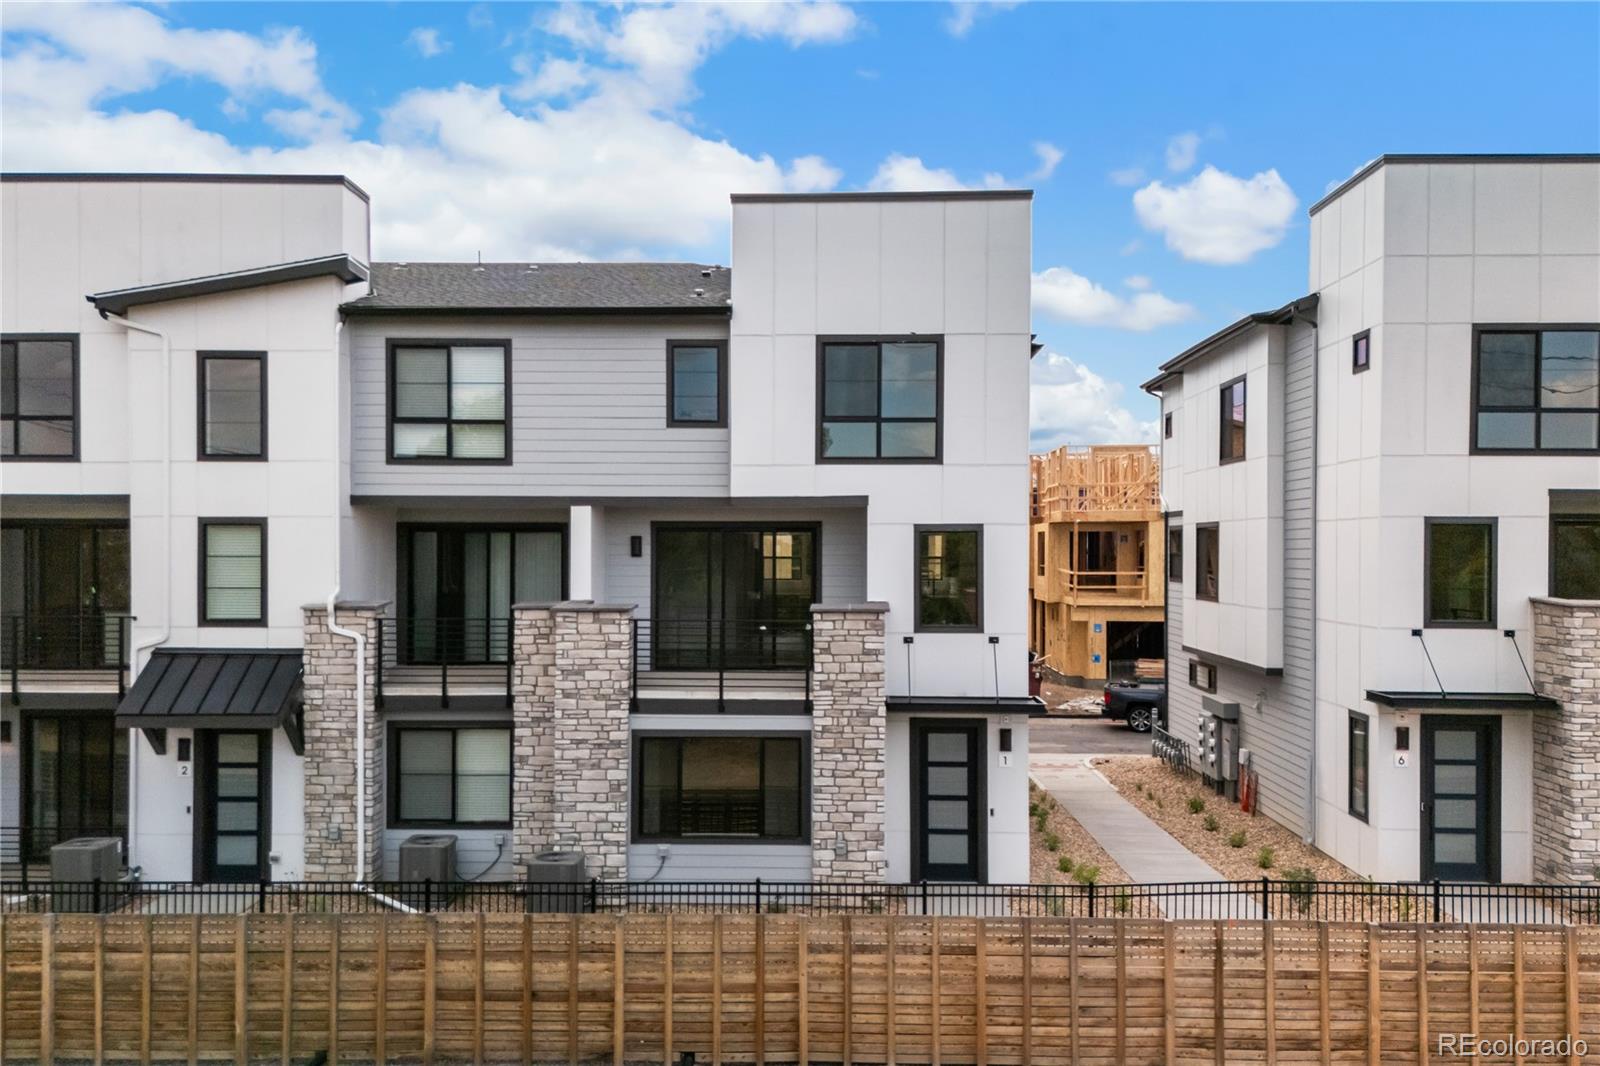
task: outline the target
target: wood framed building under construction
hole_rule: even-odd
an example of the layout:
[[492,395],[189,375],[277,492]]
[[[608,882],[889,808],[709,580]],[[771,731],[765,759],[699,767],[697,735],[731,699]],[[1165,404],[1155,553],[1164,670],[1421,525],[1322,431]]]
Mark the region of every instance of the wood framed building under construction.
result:
[[[1158,449],[1144,445],[1066,446],[1031,458],[1030,507],[1030,648],[1037,656],[1044,677],[1072,684],[1085,684],[1155,672],[1164,656],[1165,566]],[[1148,668],[1139,666],[1140,659],[1152,661]]]

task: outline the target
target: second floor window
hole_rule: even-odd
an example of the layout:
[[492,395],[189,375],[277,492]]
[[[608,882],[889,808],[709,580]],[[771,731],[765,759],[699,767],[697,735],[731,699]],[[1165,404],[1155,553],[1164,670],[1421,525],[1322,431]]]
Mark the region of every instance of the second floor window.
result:
[[1572,599],[1600,599],[1600,514],[1565,514],[1552,516],[1550,538],[1550,581],[1549,594],[1554,597]]
[[941,392],[942,342],[936,338],[910,338],[895,340],[855,339],[825,339],[819,343],[818,378],[819,427],[817,461],[873,461],[938,462],[941,458]]
[[1195,549],[1196,557],[1195,598],[1214,602],[1219,600],[1220,578],[1219,526],[1215,523],[1196,525]]
[[200,525],[200,616],[202,625],[261,625],[265,623],[266,523],[264,519],[202,519]]
[[1473,427],[1473,449],[1479,452],[1512,451],[1600,452],[1600,329],[1534,330],[1481,329],[1476,336]]
[[390,345],[390,456],[393,461],[426,462],[505,462],[509,454],[507,405],[510,343],[474,341],[457,344],[423,342]]
[[669,426],[702,426],[713,427],[726,425],[725,343],[721,341],[668,342],[667,395]]
[[915,627],[918,631],[939,630],[978,630],[982,627],[981,532],[976,526],[936,529],[920,527],[916,530],[917,544],[917,591]]
[[264,459],[266,454],[266,360],[263,352],[200,352],[198,359],[199,403],[199,456],[204,459]]
[[77,457],[77,372],[78,344],[76,336],[15,336],[0,337],[0,458],[67,460]]
[[1241,377],[1223,385],[1220,390],[1220,461],[1229,462],[1243,459],[1246,454],[1246,379]]
[[1496,523],[1494,519],[1428,518],[1426,522],[1425,558],[1426,588],[1425,623],[1431,627],[1493,628],[1496,615],[1495,564]]

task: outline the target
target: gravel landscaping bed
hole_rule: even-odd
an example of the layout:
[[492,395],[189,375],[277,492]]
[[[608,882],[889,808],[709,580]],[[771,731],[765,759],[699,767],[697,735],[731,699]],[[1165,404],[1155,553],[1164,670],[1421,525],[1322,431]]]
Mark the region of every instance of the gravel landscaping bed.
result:
[[[1029,786],[1030,810],[1030,879],[1033,884],[1086,884],[1091,880],[1100,885],[1129,883],[1128,875],[1078,822],[1052,797],[1031,780]],[[1073,872],[1062,871],[1061,864],[1064,859],[1070,863]],[[1048,846],[1052,835],[1057,843],[1054,851]]]
[[[1324,853],[1303,843],[1297,835],[1266,817],[1246,814],[1234,803],[1214,794],[1198,777],[1181,775],[1158,759],[1147,756],[1122,756],[1095,759],[1095,766],[1123,796],[1228,880],[1282,879],[1288,870],[1306,869],[1319,881],[1361,881],[1358,875]],[[1203,810],[1191,812],[1191,799],[1203,802]]]

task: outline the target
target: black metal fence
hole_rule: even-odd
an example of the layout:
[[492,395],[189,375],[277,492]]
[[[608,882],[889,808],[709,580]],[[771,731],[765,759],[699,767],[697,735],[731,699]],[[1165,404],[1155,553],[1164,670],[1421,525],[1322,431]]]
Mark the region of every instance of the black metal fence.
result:
[[1434,882],[1329,882],[1261,879],[1257,881],[1103,885],[967,885],[932,883],[873,884],[746,881],[708,882],[609,882],[594,880],[573,884],[392,882],[346,885],[317,882],[266,882],[246,884],[203,884],[133,881],[80,883],[0,881],[0,911],[165,914],[424,912],[574,913],[765,913],[1119,917],[1252,920],[1265,919],[1401,922],[1463,922],[1600,925],[1600,885],[1477,884]]
[[127,847],[126,825],[88,824],[80,823],[57,826],[0,826],[0,883],[12,880],[23,881],[47,879],[51,847],[69,840],[87,837],[116,837],[121,843],[121,853],[125,855]]

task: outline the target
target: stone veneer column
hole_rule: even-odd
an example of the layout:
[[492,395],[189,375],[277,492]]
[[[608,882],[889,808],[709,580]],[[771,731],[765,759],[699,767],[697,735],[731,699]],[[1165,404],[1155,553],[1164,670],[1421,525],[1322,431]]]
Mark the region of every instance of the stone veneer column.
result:
[[554,759],[553,708],[555,685],[555,652],[553,604],[521,604],[513,606],[513,792],[512,796],[513,860],[519,869],[539,851],[549,848],[555,840],[552,766]]
[[1561,701],[1561,709],[1535,711],[1533,726],[1533,854],[1535,879],[1588,884],[1600,877],[1600,600],[1532,599],[1534,622],[1533,671],[1537,693]]
[[812,877],[817,880],[885,880],[887,873],[885,831],[886,779],[885,603],[844,606],[817,605],[812,608],[813,645],[812,716]]
[[630,709],[632,690],[633,607],[568,601],[553,607],[554,691],[552,722],[553,750],[550,779],[553,808],[553,843],[585,852],[589,875],[606,879],[626,878],[629,819]]
[[[303,644],[305,875],[308,880],[353,881],[356,876],[356,765],[355,641],[328,630],[325,606],[315,605],[303,608]],[[337,624],[366,634],[365,742],[366,879],[380,879],[381,844],[385,821],[383,807],[383,736],[374,703],[378,629],[386,604],[337,604]]]

